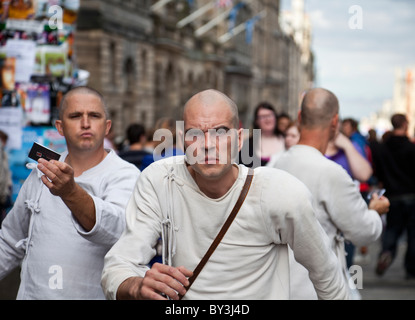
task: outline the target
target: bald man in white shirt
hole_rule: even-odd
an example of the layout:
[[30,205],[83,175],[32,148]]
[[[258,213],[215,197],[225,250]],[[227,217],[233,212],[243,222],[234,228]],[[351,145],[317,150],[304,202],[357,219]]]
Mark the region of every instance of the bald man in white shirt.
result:
[[[184,112],[185,156],[173,157],[155,162],[142,172],[127,208],[127,227],[125,232],[106,256],[102,280],[104,291],[108,299],[179,299],[179,294],[186,299],[290,299],[287,244],[292,248],[296,257],[307,269],[320,299],[348,299],[348,292],[345,282],[339,270],[338,261],[330,247],[328,238],[315,217],[310,193],[300,181],[283,171],[263,167],[255,169],[252,184],[238,214],[222,240],[189,290],[185,290],[194,269],[209,247],[237,200],[248,173],[248,167],[234,163],[242,144],[242,129],[239,129],[238,111],[234,102],[222,93],[214,90],[206,90],[195,95],[185,104]],[[149,271],[147,265],[155,253],[155,246],[161,234],[164,238],[167,255],[164,259],[169,265],[155,263]]]
[[[380,216],[388,211],[390,201],[384,197],[378,198],[375,193],[368,207],[349,174],[339,165],[324,156],[329,141],[338,133],[339,105],[337,97],[331,92],[322,88],[316,88],[307,92],[303,99],[299,114],[300,132],[300,139],[297,145],[293,146],[278,159],[274,165],[275,168],[281,169],[295,176],[306,185],[313,195],[315,200],[317,217],[329,237],[332,250],[336,253],[347,282],[350,277],[346,265],[344,250],[344,237],[357,245],[366,245],[377,240],[382,233],[382,224]],[[297,262],[293,255],[290,255],[291,289],[293,299],[315,299],[319,296],[314,289],[307,270]],[[349,289],[354,289],[352,284]]]

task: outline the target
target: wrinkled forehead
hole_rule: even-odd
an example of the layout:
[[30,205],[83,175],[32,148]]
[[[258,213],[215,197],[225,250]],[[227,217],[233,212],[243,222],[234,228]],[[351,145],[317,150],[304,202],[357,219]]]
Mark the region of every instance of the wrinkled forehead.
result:
[[204,130],[220,127],[234,128],[234,119],[232,111],[229,105],[222,101],[214,101],[216,102],[204,103],[203,102],[197,103],[191,103],[186,106],[183,116],[184,120],[184,124],[185,130],[192,128],[196,128]]
[[59,109],[59,118],[62,119],[63,115],[69,112],[73,112],[78,111],[76,112],[92,111],[102,113],[108,118],[108,112],[105,105],[104,101],[97,95],[86,92],[74,92],[67,95],[64,99]]

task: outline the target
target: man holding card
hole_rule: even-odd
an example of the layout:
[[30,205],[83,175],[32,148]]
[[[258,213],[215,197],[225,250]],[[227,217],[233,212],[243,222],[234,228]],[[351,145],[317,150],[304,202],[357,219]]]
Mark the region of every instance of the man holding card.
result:
[[86,87],[77,87],[68,92],[62,101],[56,127],[60,134],[64,136],[67,144],[67,150],[58,160],[40,158],[22,187],[14,206],[4,221],[0,234],[0,279],[21,264],[21,283],[17,299],[104,299],[100,283],[105,254],[117,240],[123,231],[125,223],[124,210],[140,171],[134,166],[119,158],[114,151],[104,149],[103,141],[111,126],[102,95],[93,89]]

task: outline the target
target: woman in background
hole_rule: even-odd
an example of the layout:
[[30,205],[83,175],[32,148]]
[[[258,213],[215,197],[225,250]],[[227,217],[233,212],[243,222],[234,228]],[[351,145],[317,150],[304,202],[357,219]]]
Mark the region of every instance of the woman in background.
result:
[[260,129],[260,135],[252,134],[244,143],[240,155],[240,162],[248,167],[265,166],[273,156],[285,150],[285,142],[283,132],[279,131],[277,124],[277,115],[273,106],[267,102],[262,102],[255,108],[253,125],[253,129]]
[[[298,122],[294,121],[289,124],[285,132],[285,150],[287,150],[292,147],[292,146],[297,144],[300,138],[300,132]],[[278,160],[282,153],[283,152],[280,152],[271,157],[270,161],[265,165],[268,167],[274,167],[275,162]]]

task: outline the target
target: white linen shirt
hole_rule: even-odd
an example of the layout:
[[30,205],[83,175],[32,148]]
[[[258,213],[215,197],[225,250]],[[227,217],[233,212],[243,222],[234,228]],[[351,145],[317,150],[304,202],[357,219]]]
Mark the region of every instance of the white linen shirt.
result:
[[[308,268],[320,298],[329,299],[343,299],[348,297],[347,288],[338,267],[336,258],[329,246],[329,240],[314,215],[310,193],[298,179],[280,170],[262,167],[255,169],[255,174],[248,194],[239,212],[223,239],[183,299],[288,299],[290,295],[287,244],[293,247],[296,258]],[[171,225],[173,232],[169,235],[172,245],[168,245],[173,255],[172,266],[183,266],[191,270],[195,268],[216,236],[237,200],[243,186],[248,170],[244,165],[238,165],[239,173],[236,181],[226,194],[217,199],[210,198],[201,192],[187,169],[183,155],[155,162],[142,172],[126,211],[127,224],[125,232],[105,257],[102,284],[107,298],[115,300],[118,287],[127,278],[137,276],[143,277],[148,269],[147,264],[155,254],[155,245],[162,232],[163,221]]]
[[[18,293],[17,299],[104,299],[100,281],[105,255],[121,234],[125,226],[125,208],[140,172],[135,166],[121,159],[111,150],[101,163],[86,171],[74,180],[93,198],[96,214],[96,222],[94,228],[88,232],[78,223],[60,197],[52,195],[40,178],[44,174],[35,167],[24,183],[13,207],[3,222],[0,232],[0,279],[21,263],[21,282]],[[64,161],[67,155],[66,151],[59,160]]]
[[[338,233],[340,231],[345,239],[349,240],[358,246],[366,245],[377,240],[382,233],[382,222],[378,213],[374,210],[370,210],[349,174],[338,164],[328,159],[319,151],[311,146],[303,145],[295,145],[279,157],[274,166],[295,176],[306,185],[314,197],[317,217],[329,237],[332,250],[339,253],[337,245],[342,246],[343,242],[337,243],[341,238]],[[317,295],[308,276],[307,270],[293,259],[290,254],[290,268],[296,271],[291,273],[291,289],[293,293],[293,299],[316,299]],[[346,265],[345,256],[337,256],[341,265],[344,269]]]

